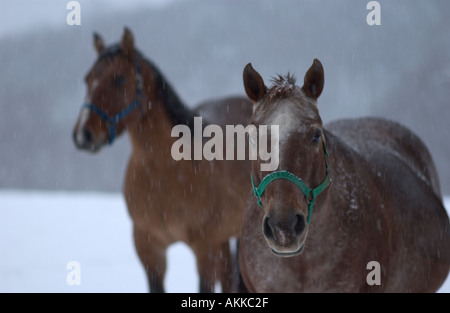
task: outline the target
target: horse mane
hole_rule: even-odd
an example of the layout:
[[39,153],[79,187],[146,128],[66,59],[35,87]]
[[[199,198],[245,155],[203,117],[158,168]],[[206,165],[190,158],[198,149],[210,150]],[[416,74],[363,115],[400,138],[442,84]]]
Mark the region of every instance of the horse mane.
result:
[[141,59],[149,65],[152,69],[155,79],[157,87],[157,97],[165,102],[165,107],[171,121],[173,125],[183,124],[188,126],[191,130],[191,134],[193,134],[194,119],[195,113],[183,103],[169,82],[165,78],[162,74],[160,70],[150,61],[141,56],[140,55]]
[[[169,82],[165,78],[155,64],[145,58],[139,50],[135,48],[135,56],[141,60],[141,62],[150,66],[154,75],[157,87],[157,98],[165,102],[165,107],[166,109],[172,124],[175,125],[182,124],[186,125],[191,129],[191,133],[193,133],[194,112],[187,107],[180,99]],[[98,57],[98,60],[114,57],[122,53],[122,49],[120,44],[114,44],[105,48]]]
[[98,57],[98,61],[112,57],[122,53],[121,45],[119,44],[114,44],[107,47],[105,47]]
[[273,85],[272,85],[268,91],[268,96],[270,101],[277,97],[281,99],[285,98],[290,96],[295,89],[296,78],[292,75],[289,72],[287,75],[283,76],[277,73],[277,77],[273,77],[272,80]]

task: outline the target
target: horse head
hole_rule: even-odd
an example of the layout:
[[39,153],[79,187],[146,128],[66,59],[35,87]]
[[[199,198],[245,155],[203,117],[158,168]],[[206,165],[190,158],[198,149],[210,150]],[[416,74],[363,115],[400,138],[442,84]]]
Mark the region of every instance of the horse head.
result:
[[94,152],[100,150],[104,145],[109,144],[126,129],[129,124],[135,122],[139,119],[142,107],[142,88],[141,57],[134,48],[134,40],[131,32],[126,27],[120,43],[106,47],[102,38],[98,34],[94,34],[94,44],[98,57],[95,63],[86,75],[85,80],[87,87],[87,94],[74,129],[73,136],[75,144],[78,148]]
[[318,112],[317,100],[323,90],[324,82],[324,74],[322,64],[316,59],[305,75],[303,88],[295,85],[295,79],[292,75],[280,76],[274,79],[271,87],[267,88],[260,74],[249,63],[245,68],[243,74],[244,85],[247,95],[254,103],[251,123],[257,126],[264,125],[279,125],[278,151],[279,165],[277,170],[266,172],[260,170],[261,159],[252,161],[252,170],[253,188],[264,213],[262,229],[265,238],[273,253],[280,256],[292,256],[300,254],[304,248],[315,198],[329,187],[330,180],[328,170],[325,136],[322,127],[322,121]]

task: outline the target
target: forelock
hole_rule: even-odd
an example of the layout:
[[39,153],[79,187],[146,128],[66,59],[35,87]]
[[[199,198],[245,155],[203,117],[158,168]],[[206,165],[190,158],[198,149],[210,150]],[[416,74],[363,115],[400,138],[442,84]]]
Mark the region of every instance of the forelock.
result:
[[272,78],[273,85],[270,88],[268,92],[268,97],[269,101],[271,101],[276,98],[283,99],[288,97],[292,95],[296,88],[295,84],[296,80],[294,76],[289,73],[288,74],[284,76],[280,75],[277,75],[277,77]]

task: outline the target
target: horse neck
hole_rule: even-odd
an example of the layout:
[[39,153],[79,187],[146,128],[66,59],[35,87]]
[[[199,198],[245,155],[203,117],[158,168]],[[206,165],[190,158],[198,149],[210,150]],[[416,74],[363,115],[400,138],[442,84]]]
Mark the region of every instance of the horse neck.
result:
[[158,153],[158,157],[162,157],[166,158],[170,157],[171,143],[175,140],[171,136],[172,127],[177,124],[183,124],[191,126],[193,119],[193,114],[179,98],[171,86],[156,67],[148,61],[143,59],[142,65],[143,89],[144,94],[140,120],[128,129],[134,152],[140,152],[152,158]]
[[354,197],[352,195],[353,192],[359,192],[355,189],[349,188],[347,186],[353,182],[359,182],[363,176],[368,174],[359,174],[357,173],[368,169],[363,163],[361,157],[355,150],[344,141],[332,133],[324,129],[328,157],[329,173],[332,183],[323,196],[319,195],[313,211],[312,219],[316,221],[319,220],[321,225],[333,225],[339,228],[342,226],[342,221],[348,219],[348,210],[343,208],[348,208],[358,206],[358,204],[352,202]]
[[341,222],[340,212],[336,212],[334,206],[335,196],[343,193],[342,187],[344,188],[339,182],[340,177],[346,174],[346,169],[341,168],[342,166],[342,162],[339,158],[349,153],[348,149],[345,144],[340,139],[330,132],[324,129],[324,133],[326,140],[326,146],[328,154],[327,160],[329,168],[329,173],[332,183],[327,189],[323,195],[319,195],[315,203],[312,216],[312,219],[316,221],[320,219],[320,223],[325,225],[334,224],[339,225]]

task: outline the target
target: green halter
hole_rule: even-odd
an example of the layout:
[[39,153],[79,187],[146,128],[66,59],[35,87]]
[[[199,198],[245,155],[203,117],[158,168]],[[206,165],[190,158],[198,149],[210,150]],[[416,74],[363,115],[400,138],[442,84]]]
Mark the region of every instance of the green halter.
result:
[[327,160],[328,154],[325,147],[325,144],[323,144],[323,148],[325,156],[326,176],[322,183],[314,189],[310,189],[302,180],[295,175],[285,170],[273,172],[265,177],[257,188],[254,183],[253,175],[251,172],[251,179],[253,190],[257,199],[259,207],[263,208],[261,201],[261,197],[269,184],[275,180],[280,179],[284,179],[289,181],[295,184],[302,192],[305,196],[308,203],[308,213],[307,222],[309,226],[311,217],[315,198],[327,188],[331,183],[331,179],[329,175],[329,169]]

